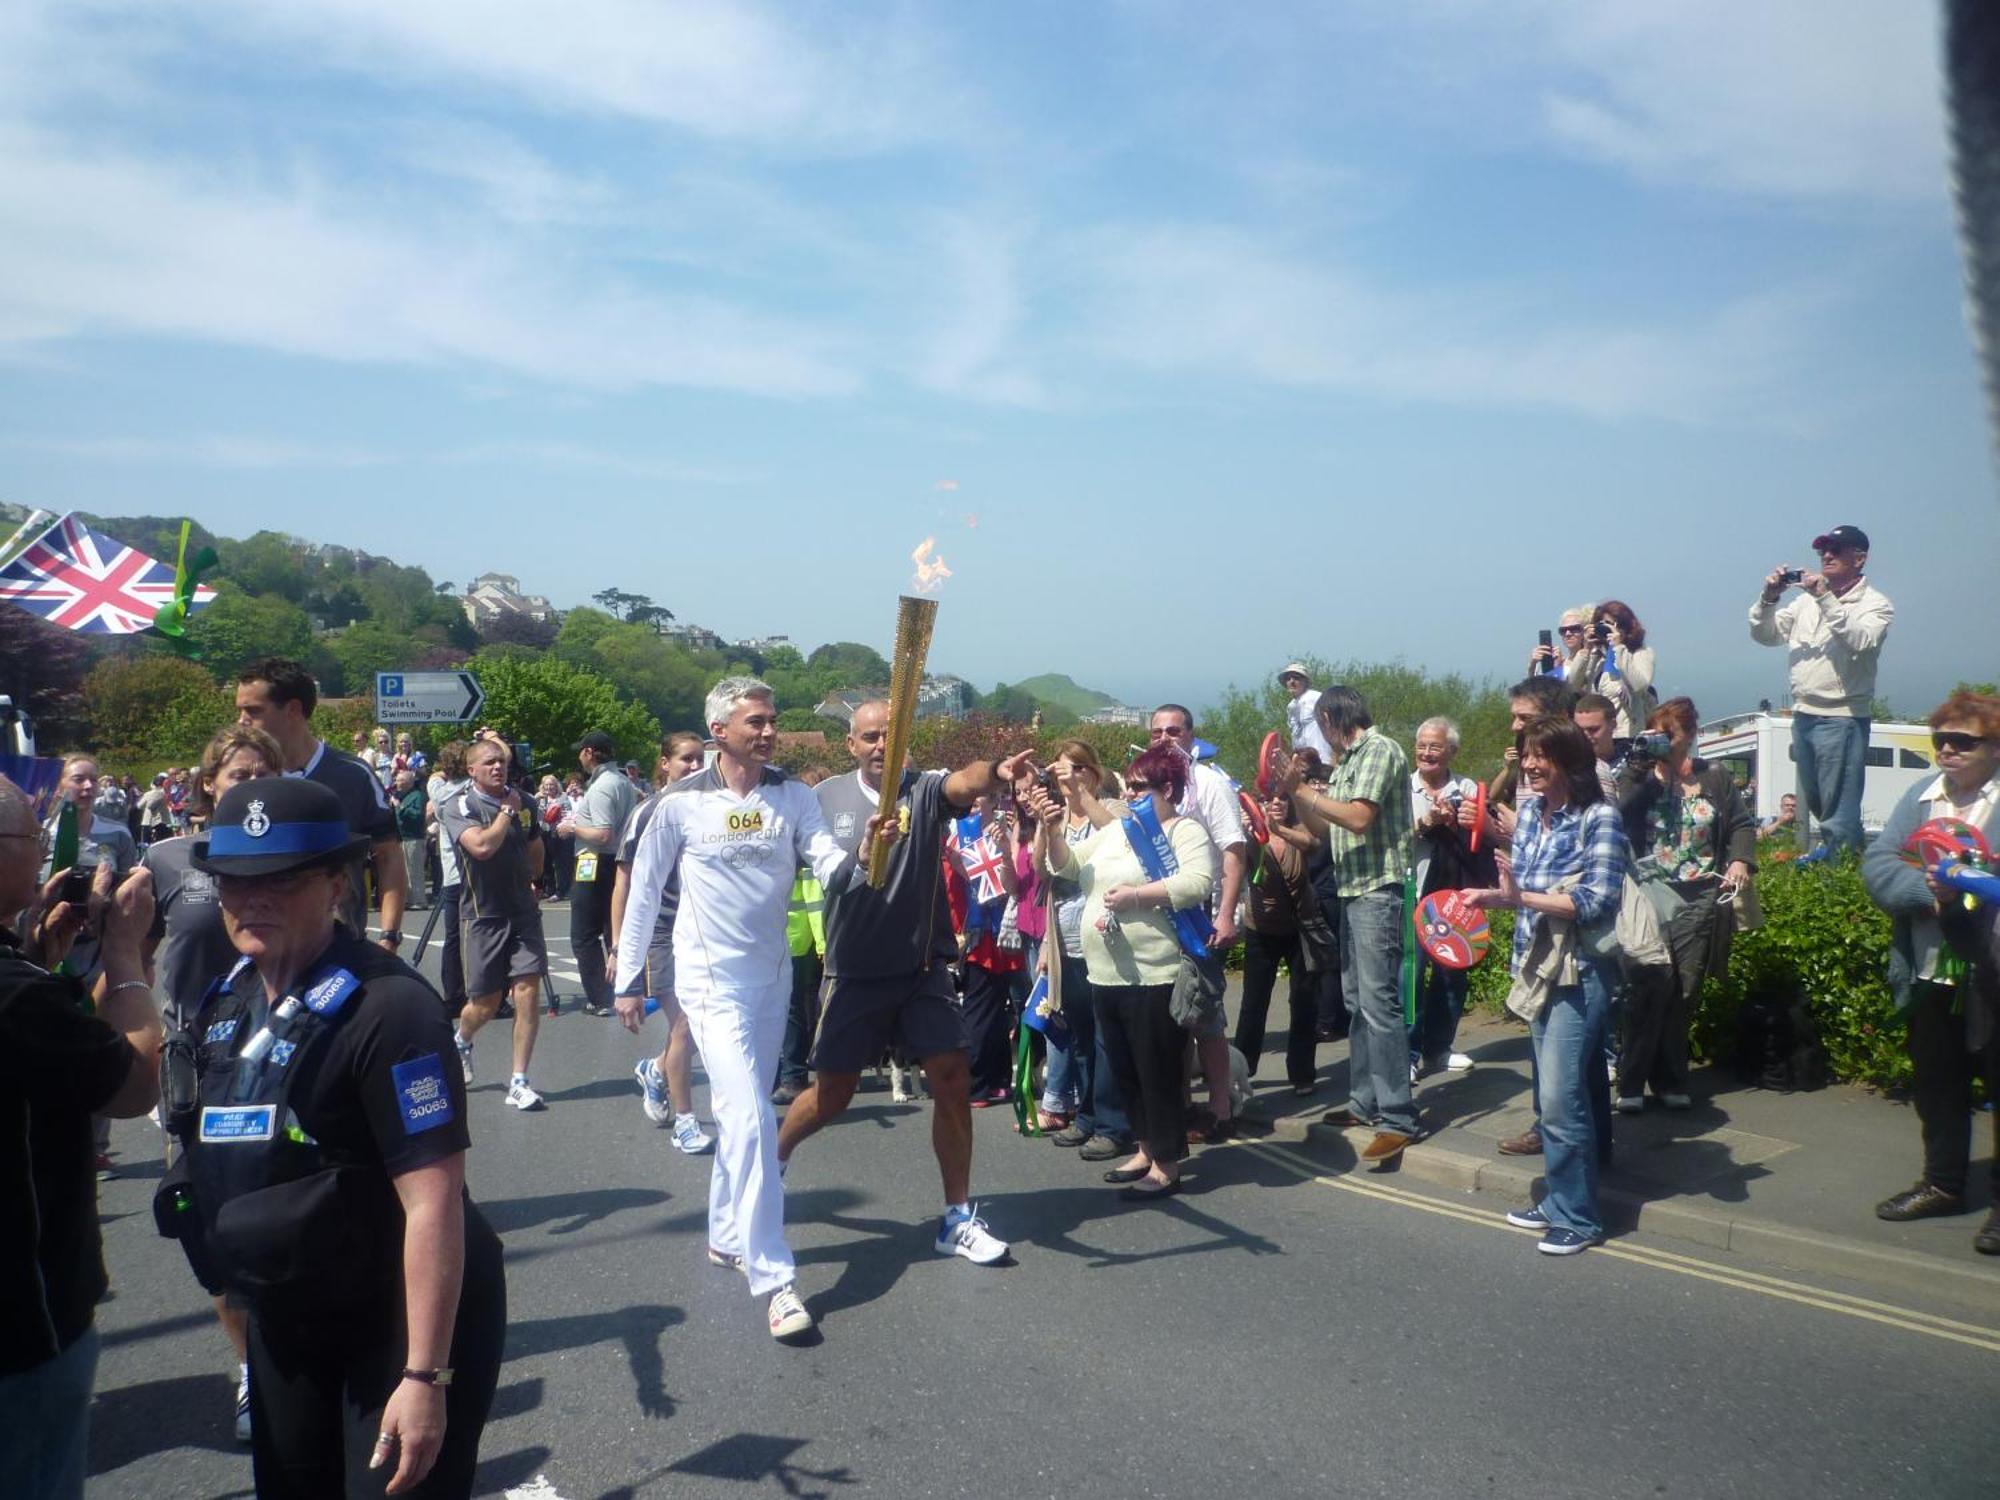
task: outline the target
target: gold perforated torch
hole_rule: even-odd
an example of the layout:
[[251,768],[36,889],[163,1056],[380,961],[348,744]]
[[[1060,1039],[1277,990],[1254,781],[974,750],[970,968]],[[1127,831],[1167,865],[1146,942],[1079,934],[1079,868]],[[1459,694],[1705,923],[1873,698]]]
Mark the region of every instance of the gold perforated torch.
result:
[[[893,810],[911,737],[926,660],[938,607],[937,599],[906,594],[899,596],[883,766],[883,808]],[[915,586],[921,590],[934,589],[949,573],[941,559],[931,559],[932,539],[927,538],[912,555],[917,567]],[[879,888],[886,879],[892,842],[878,842],[872,846],[866,874],[869,885]]]

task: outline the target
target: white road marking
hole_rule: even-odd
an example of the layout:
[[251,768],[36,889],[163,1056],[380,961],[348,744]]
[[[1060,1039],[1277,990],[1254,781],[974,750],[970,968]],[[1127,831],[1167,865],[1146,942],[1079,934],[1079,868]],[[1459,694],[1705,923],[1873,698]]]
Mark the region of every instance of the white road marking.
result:
[[533,1479],[523,1485],[510,1488],[505,1491],[505,1500],[565,1500],[545,1476],[538,1473]]

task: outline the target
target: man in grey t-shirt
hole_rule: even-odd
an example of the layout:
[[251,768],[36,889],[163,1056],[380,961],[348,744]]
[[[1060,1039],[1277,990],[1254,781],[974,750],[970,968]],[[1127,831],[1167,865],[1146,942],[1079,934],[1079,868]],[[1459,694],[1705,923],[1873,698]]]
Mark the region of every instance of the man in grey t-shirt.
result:
[[574,836],[576,853],[570,896],[570,938],[589,1014],[606,1017],[612,1013],[612,981],[606,965],[618,935],[609,923],[615,864],[625,826],[638,800],[638,791],[617,764],[613,739],[601,730],[586,734],[574,747],[587,780],[582,800],[574,815],[558,826],[557,834]]
[[439,807],[443,836],[459,854],[461,945],[468,1001],[460,1015],[457,1039],[466,1084],[473,1082],[473,1037],[496,1016],[502,994],[511,990],[514,1007],[512,1070],[506,1103],[522,1112],[539,1109],[544,1101],[529,1083],[528,1070],[539,1025],[537,990],[548,968],[540,914],[531,885],[540,872],[543,846],[533,835],[533,811],[506,782],[511,753],[503,742],[482,738],[467,751],[470,784]]
[[[980,761],[955,772],[902,773],[895,796],[896,824],[886,879],[879,890],[858,880],[826,900],[826,983],[817,1041],[811,1058],[815,1078],[786,1110],[777,1155],[785,1163],[800,1143],[839,1116],[851,1100],[862,1070],[896,1040],[921,1061],[934,1103],[933,1141],[943,1182],[946,1209],[934,1247],[937,1252],[992,1265],[1009,1251],[970,1210],[969,1190],[971,1158],[970,1073],[966,1044],[948,970],[958,951],[943,887],[942,848],[952,818],[967,811],[977,798],[1029,774],[1029,751],[995,762]],[[872,823],[885,833],[881,803],[889,705],[877,700],[856,708],[847,739],[857,771],[823,782],[817,791],[829,828],[842,847],[858,853]]]

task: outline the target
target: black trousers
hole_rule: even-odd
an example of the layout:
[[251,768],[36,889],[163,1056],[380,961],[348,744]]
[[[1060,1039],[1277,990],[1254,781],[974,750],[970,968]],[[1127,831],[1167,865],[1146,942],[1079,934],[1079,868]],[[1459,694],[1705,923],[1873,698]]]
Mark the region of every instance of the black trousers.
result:
[[[258,1500],[352,1500],[379,1497],[395,1471],[395,1460],[372,1472],[368,1467],[387,1401],[398,1384],[407,1346],[400,1290],[395,1301],[348,1317],[299,1316],[289,1308],[266,1317],[254,1307],[249,1324],[254,1480]],[[439,1457],[424,1481],[406,1494],[426,1500],[457,1500],[472,1494],[480,1438],[496,1390],[506,1331],[506,1291],[499,1239],[473,1207],[467,1205],[464,1278],[450,1355],[456,1378],[446,1395],[446,1429]]]
[[1182,1060],[1187,1034],[1170,1014],[1171,984],[1152,986],[1094,986],[1098,1028],[1104,1044],[1104,1053],[1122,1095],[1134,1138],[1155,1162],[1177,1162],[1187,1154],[1186,1131],[1182,1101]]
[[1296,932],[1276,935],[1246,930],[1242,991],[1233,1046],[1242,1053],[1253,1077],[1263,1048],[1268,1010],[1281,961],[1288,966],[1289,1029],[1287,1034],[1286,1069],[1288,1081],[1295,1086],[1310,1086],[1315,1081],[1317,1001],[1311,977],[1305,974],[1300,940]]
[[1013,1013],[1012,974],[1001,974],[969,961],[963,964],[964,986],[962,1006],[965,1034],[970,1053],[971,1087],[973,1098],[1010,1086],[1012,1073],[1011,1037]]
[[1734,929],[1733,909],[1717,904],[1713,888],[1696,891],[1662,933],[1672,959],[1672,969],[1652,968],[1640,969],[1630,984],[1630,997],[1619,1053],[1616,1092],[1620,1098],[1640,1097],[1649,1085],[1656,1094],[1686,1094],[1690,1075],[1689,1030],[1704,977],[1725,972]]
[[456,882],[442,888],[438,903],[438,922],[442,931],[440,955],[442,992],[448,1011],[454,1022],[466,1003],[460,929],[460,899],[463,885]]
[[[1972,1088],[1974,1077],[1983,1074],[1990,1092],[2000,1084],[2000,1032],[1980,1055],[1968,1046],[1966,1015],[1952,1012],[1957,996],[1954,987],[1916,981],[1907,1015],[1907,1043],[1913,1066],[1912,1098],[1921,1124],[1925,1181],[1949,1192],[1962,1195],[1968,1183],[1973,1125]],[[1995,1147],[1990,1170],[1995,1204],[2000,1204],[2000,1112],[1994,1112]]]
[[[1313,979],[1318,1024],[1337,1036],[1347,1036],[1350,1026],[1350,1016],[1341,987],[1341,966],[1336,955]],[[1336,938],[1340,930],[1338,897],[1316,889],[1315,896],[1328,927]]]
[[777,1083],[803,1089],[809,1080],[808,1060],[815,1037],[823,972],[823,961],[817,953],[792,956],[792,985],[784,1040],[781,1052]]
[[587,1005],[609,1007],[612,999],[612,983],[607,968],[607,948],[612,886],[612,867],[609,858],[599,852],[595,880],[572,883],[570,901],[570,939]]

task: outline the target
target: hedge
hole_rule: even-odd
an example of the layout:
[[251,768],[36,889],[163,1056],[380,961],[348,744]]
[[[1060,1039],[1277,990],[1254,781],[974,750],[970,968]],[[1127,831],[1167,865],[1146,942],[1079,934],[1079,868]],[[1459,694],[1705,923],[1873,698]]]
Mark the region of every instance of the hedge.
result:
[[[1803,868],[1791,863],[1762,862],[1756,884],[1766,921],[1757,930],[1736,933],[1727,972],[1705,983],[1691,1029],[1694,1055],[1711,1062],[1734,1050],[1739,1010],[1753,997],[1803,994],[1836,1078],[1886,1088],[1906,1087],[1911,1079],[1903,1026],[1885,979],[1891,922],[1868,898],[1860,878],[1858,860],[1851,857]],[[1500,1014],[1507,991],[1512,913],[1490,913],[1493,937],[1490,955],[1471,974],[1470,1004]]]

